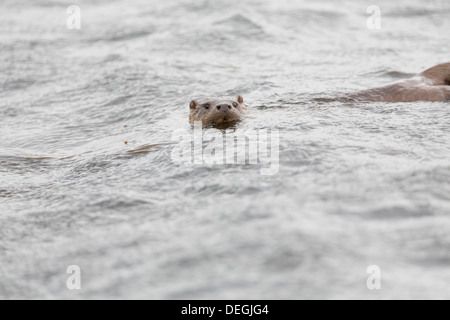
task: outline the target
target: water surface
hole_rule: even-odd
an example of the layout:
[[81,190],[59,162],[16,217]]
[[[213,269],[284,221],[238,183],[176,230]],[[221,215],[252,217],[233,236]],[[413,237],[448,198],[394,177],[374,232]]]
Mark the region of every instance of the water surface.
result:
[[[203,298],[274,299],[332,298],[450,298],[450,164],[450,103],[321,103],[314,99],[386,84],[406,78],[436,64],[449,61],[450,6],[443,1],[377,1],[382,11],[381,30],[371,30],[366,27],[368,1],[294,1],[280,0],[238,1],[148,0],[78,1],[82,18],[81,31],[66,28],[67,3],[63,1],[0,1],[0,238],[0,298],[106,298],[199,299]],[[189,102],[196,97],[243,94],[250,108],[247,117],[232,128],[237,136],[248,130],[278,129],[280,133],[280,171],[275,176],[261,176],[259,166],[234,165],[230,166],[180,165],[171,160],[173,145],[168,144],[175,129],[192,130],[188,122]],[[67,266],[78,265],[82,271],[82,291],[71,291],[66,288]],[[366,268],[374,264],[382,269],[382,290],[368,291]],[[127,152],[147,144],[158,144],[144,153]]]

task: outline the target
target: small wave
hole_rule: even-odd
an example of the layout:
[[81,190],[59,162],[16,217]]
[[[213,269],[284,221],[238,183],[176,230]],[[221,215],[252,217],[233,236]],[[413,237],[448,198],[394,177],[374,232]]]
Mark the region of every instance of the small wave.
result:
[[378,77],[383,78],[402,79],[407,79],[412,77],[416,75],[417,74],[412,73],[408,73],[400,71],[393,71],[382,70],[378,71],[370,72],[362,74],[363,77]]
[[117,30],[112,30],[106,32],[106,33],[100,36],[97,36],[91,39],[90,38],[90,42],[98,42],[102,41],[109,42],[113,42],[126,41],[144,37],[153,34],[154,30],[147,30],[149,29],[143,30],[137,30],[131,31]]
[[5,91],[10,91],[21,90],[26,89],[32,86],[39,81],[31,79],[15,79],[17,80],[7,81],[2,85],[2,89]]
[[235,25],[244,26],[259,30],[262,30],[262,27],[250,19],[246,17],[241,14],[237,14],[230,16],[231,17],[219,21],[214,24],[230,24]]
[[265,31],[263,27],[249,18],[241,14],[236,14],[224,19],[220,20],[214,23],[215,25],[220,26],[224,26],[230,28],[234,35],[240,34],[238,35],[250,36],[254,37],[256,36],[269,35]]
[[126,95],[114,99],[107,103],[101,106],[104,107],[118,105],[119,105],[127,101],[131,98],[134,97],[130,95]]

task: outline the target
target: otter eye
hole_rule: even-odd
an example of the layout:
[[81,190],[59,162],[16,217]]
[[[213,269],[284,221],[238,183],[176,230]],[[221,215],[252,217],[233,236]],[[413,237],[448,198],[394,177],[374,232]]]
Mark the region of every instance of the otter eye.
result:
[[206,104],[204,107],[206,108],[204,109],[209,109],[210,108],[210,104]]
[[234,101],[233,105],[236,109],[237,107],[237,103],[235,102]]

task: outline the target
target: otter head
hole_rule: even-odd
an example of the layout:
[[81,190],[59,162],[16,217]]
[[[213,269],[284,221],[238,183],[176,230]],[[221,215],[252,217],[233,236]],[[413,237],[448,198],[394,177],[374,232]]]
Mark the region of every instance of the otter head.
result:
[[235,98],[219,98],[213,99],[193,100],[190,104],[190,123],[201,121],[203,125],[218,124],[238,120],[244,113],[246,109],[243,97],[240,95]]

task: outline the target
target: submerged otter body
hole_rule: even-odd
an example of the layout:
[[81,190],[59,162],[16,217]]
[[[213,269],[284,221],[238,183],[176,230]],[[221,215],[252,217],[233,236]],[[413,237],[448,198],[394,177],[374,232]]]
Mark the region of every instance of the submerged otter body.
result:
[[378,102],[403,102],[426,101],[436,102],[441,101],[450,101],[450,62],[433,67],[410,79],[391,85],[373,89],[366,90],[347,95],[336,100]]
[[214,98],[191,101],[190,106],[190,118],[189,116],[190,123],[201,122],[205,125],[213,124],[217,124],[239,120],[245,112],[247,107],[244,103],[244,98],[240,95],[234,98]]

